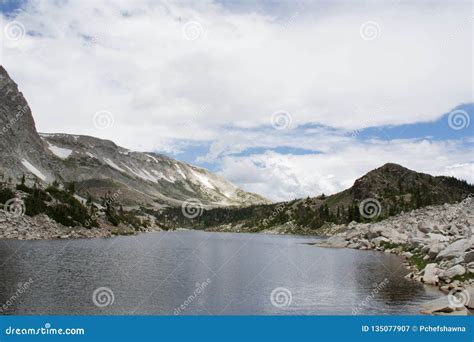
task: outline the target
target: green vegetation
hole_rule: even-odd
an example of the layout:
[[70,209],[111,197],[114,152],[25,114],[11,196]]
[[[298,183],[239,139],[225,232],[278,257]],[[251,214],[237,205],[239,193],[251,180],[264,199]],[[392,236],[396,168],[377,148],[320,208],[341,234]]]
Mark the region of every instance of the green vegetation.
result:
[[463,282],[469,280],[474,279],[474,273],[470,273],[468,272],[463,275],[458,275],[452,278],[451,280],[453,281],[457,280]]
[[[166,208],[157,212],[151,210],[147,211],[154,215],[161,224],[170,229],[178,227],[184,227],[196,229],[203,229],[227,225],[234,226],[238,225],[240,230],[251,232],[264,230],[283,225],[290,222],[302,231],[318,233],[318,229],[326,224],[347,224],[353,221],[365,223],[380,221],[394,215],[431,205],[436,205],[461,201],[470,193],[474,193],[474,187],[466,182],[452,177],[433,177],[429,175],[415,172],[393,164],[388,164],[383,167],[375,170],[357,180],[351,188],[330,196],[323,194],[317,197],[266,205],[256,205],[243,208],[216,208],[204,210],[201,215],[193,219],[188,218],[182,214],[181,208]],[[363,216],[359,207],[367,199],[374,199],[378,207],[372,218]]]
[[381,241],[379,245],[385,249],[393,249],[401,247],[402,251],[403,250],[405,249],[405,245],[393,243],[388,241]]
[[7,188],[1,188],[0,191],[0,202],[1,204],[5,204],[6,202],[14,197],[14,193],[11,189]]
[[[100,210],[94,203],[92,196],[88,195],[86,204],[81,203],[75,196],[76,190],[76,184],[73,182],[66,184],[64,190],[57,181],[56,181],[45,189],[40,188],[36,184],[30,187],[26,185],[25,175],[15,187],[15,189],[26,194],[23,198],[26,210],[25,214],[29,216],[33,216],[41,214],[45,214],[57,222],[67,226],[80,226],[88,228],[99,226],[98,219]],[[109,192],[105,197],[100,199],[102,204],[105,218],[112,225],[117,226],[121,223],[132,226],[136,231],[149,225],[148,220],[142,220],[137,217],[141,212],[125,211],[117,200],[117,196],[112,196]],[[3,204],[15,197],[15,192],[10,188],[0,184],[0,203]]]
[[408,261],[410,265],[414,266],[419,270],[423,270],[430,261],[428,260],[423,260],[423,256],[416,254],[415,253],[412,257],[408,258]]

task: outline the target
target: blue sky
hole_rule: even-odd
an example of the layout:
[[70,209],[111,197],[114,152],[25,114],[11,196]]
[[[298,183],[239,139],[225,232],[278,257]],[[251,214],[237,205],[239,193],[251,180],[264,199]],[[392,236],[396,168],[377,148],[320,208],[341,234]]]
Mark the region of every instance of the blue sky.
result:
[[395,162],[422,172],[451,175],[474,182],[472,67],[472,10],[469,4],[461,2],[437,3],[413,2],[409,4],[373,2],[215,1],[194,2],[154,1],[30,1],[0,2],[2,37],[1,62],[17,82],[31,105],[38,129],[43,132],[62,132],[97,136],[134,150],[159,152],[214,171],[243,188],[277,200],[335,192],[348,187],[364,173],[387,162]]

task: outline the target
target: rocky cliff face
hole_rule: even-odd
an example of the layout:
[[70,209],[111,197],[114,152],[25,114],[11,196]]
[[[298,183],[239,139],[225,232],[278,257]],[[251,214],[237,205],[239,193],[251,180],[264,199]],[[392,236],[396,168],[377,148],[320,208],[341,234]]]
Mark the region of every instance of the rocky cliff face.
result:
[[9,76],[3,67],[0,67],[0,163],[1,177],[6,178],[16,178],[21,170],[25,170],[35,165],[35,172],[40,173],[45,180],[53,177],[51,170],[50,159],[36,130],[35,123],[31,114],[31,110],[22,94],[15,83]]
[[76,182],[77,193],[83,196],[88,194],[99,197],[109,192],[117,194],[117,200],[127,206],[142,206],[153,207],[164,205],[179,205],[190,198],[195,199],[208,206],[248,205],[268,202],[260,196],[243,191],[224,179],[201,168],[177,161],[159,154],[135,152],[118,146],[110,141],[92,137],[63,134],[38,134],[30,108],[15,82],[11,79],[3,67],[0,67],[0,181],[10,178],[15,181],[24,174],[28,174],[30,179],[42,183],[50,183],[56,180],[64,183]]

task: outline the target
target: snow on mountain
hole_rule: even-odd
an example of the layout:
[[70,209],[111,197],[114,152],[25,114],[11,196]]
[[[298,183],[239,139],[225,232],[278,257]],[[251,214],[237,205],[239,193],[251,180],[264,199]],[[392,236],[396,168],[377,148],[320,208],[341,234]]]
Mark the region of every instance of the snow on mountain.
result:
[[206,206],[239,206],[269,202],[261,196],[243,191],[223,178],[208,171],[152,152],[135,152],[121,147],[110,141],[87,136],[65,134],[45,133],[38,134],[30,108],[16,84],[8,75],[4,68],[0,66],[0,177],[19,178],[24,174],[41,182],[50,183],[56,180],[62,182],[76,182],[78,195],[85,197],[89,194],[96,197],[103,196],[108,192],[120,194],[120,202],[127,206],[159,207],[165,205],[177,206],[190,199],[196,199]]

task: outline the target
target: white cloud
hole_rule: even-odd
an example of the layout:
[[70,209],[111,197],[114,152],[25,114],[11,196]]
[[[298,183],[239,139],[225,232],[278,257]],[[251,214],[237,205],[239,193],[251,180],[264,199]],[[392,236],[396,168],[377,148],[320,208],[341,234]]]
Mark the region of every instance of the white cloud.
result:
[[[21,86],[32,106],[39,128],[43,131],[71,131],[111,138],[130,148],[161,148],[169,138],[214,139],[223,125],[250,127],[269,124],[271,113],[282,109],[290,112],[295,125],[312,122],[350,129],[373,125],[404,123],[432,120],[460,103],[472,101],[470,68],[472,59],[471,50],[465,47],[472,45],[470,5],[466,4],[425,5],[343,6],[293,4],[286,7],[286,13],[276,16],[248,11],[232,11],[218,4],[208,2],[197,5],[173,2],[81,1],[67,2],[33,1],[16,17],[30,33],[23,40],[4,43],[3,62]],[[115,126],[109,130],[97,131],[91,123],[94,112],[107,109],[115,116]],[[375,40],[363,40],[360,35],[360,26],[367,21],[376,21],[381,29]],[[203,31],[195,41],[183,38],[183,26],[190,20],[201,23]],[[180,129],[180,124],[193,118],[199,123],[192,135]]]
[[[39,131],[84,134],[110,139],[125,147],[137,150],[179,152],[186,148],[182,141],[211,143],[210,153],[197,159],[203,162],[222,161],[222,174],[248,189],[276,199],[335,192],[351,185],[354,179],[385,162],[397,162],[417,170],[457,175],[472,181],[472,157],[459,143],[418,141],[360,142],[344,136],[339,132],[316,128],[278,131],[261,127],[270,126],[272,113],[283,109],[291,114],[292,126],[314,123],[349,130],[373,126],[435,120],[461,103],[472,102],[472,10],[469,2],[383,4],[296,2],[274,5],[239,5],[232,1],[230,8],[214,2],[134,1],[39,1],[33,0],[14,18],[1,18],[4,24],[13,19],[22,23],[28,33],[23,39],[14,41],[3,38],[1,60],[18,84],[31,105]],[[299,156],[271,152],[245,157],[231,155],[253,147],[275,148],[287,146],[323,152],[319,154]],[[100,130],[93,125],[94,113],[105,110],[113,115],[113,126]],[[368,22],[375,22],[375,40],[361,35],[361,26]],[[189,21],[199,23],[191,33],[183,31]]]

